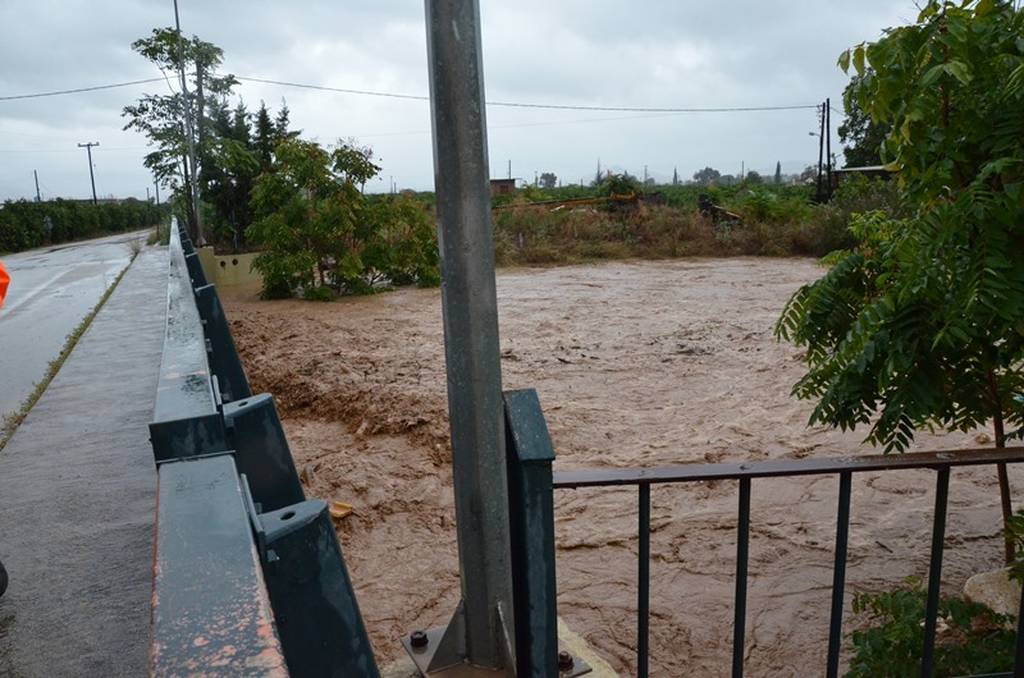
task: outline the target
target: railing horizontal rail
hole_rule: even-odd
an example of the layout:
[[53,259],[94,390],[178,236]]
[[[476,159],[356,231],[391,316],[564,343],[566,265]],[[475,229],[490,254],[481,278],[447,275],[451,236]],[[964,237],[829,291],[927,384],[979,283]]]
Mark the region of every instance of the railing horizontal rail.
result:
[[1024,446],[996,449],[992,448],[953,450],[897,454],[795,459],[778,459],[737,463],[696,463],[646,468],[638,467],[558,471],[553,474],[554,489],[571,489],[589,487],[691,482],[798,476],[917,469],[932,469],[1019,462],[1024,460]]
[[[732,678],[742,678],[744,673],[746,610],[750,529],[750,496],[752,479],[832,475],[839,476],[839,496],[825,676],[838,676],[839,668],[850,512],[851,480],[854,473],[921,469],[936,472],[935,501],[920,675],[928,678],[934,674],[936,634],[949,486],[950,468],[1024,462],[1024,445],[1010,448],[946,450],[901,454],[795,459],[778,459],[736,463],[698,463],[646,468],[635,467],[562,471],[553,474],[552,489],[574,489],[592,487],[636,487],[639,495],[638,526],[638,565],[637,676],[644,678],[649,675],[650,559],[650,487],[654,484],[685,483],[718,480],[738,480],[739,487],[732,665]],[[1024,600],[1022,596],[1018,627],[1016,675],[1024,676]]]

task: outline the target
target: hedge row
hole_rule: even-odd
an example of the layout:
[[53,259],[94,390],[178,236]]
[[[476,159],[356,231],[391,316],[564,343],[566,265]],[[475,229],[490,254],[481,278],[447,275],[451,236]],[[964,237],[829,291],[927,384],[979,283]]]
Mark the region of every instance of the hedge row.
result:
[[0,252],[15,252],[36,247],[119,232],[142,229],[156,225],[164,217],[165,209],[148,202],[131,199],[118,203],[101,203],[95,205],[85,202],[58,199],[45,202],[7,201],[0,208]]

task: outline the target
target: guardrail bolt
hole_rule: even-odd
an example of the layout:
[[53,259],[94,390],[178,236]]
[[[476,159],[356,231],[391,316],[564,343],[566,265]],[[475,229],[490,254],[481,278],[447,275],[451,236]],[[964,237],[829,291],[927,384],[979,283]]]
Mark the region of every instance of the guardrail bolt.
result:
[[410,636],[410,645],[414,648],[422,648],[428,645],[429,639],[424,631],[414,631]]
[[571,670],[574,665],[574,658],[568,651],[560,651],[558,657],[558,669],[561,671]]

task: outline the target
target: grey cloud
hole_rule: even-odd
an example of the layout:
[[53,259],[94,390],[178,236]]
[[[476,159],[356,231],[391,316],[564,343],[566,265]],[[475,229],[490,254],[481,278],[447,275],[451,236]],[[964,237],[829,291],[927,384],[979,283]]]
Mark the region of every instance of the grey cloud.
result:
[[[485,75],[489,99],[589,104],[709,106],[815,103],[830,95],[836,107],[846,78],[834,65],[839,51],[915,14],[911,0],[877,0],[768,3],[751,0],[713,3],[684,0],[608,3],[579,0],[483,0]],[[708,164],[736,173],[741,166],[770,172],[778,159],[789,172],[816,158],[814,111],[749,114],[646,116],[490,108],[488,112],[493,173],[502,176],[509,158],[515,175],[532,179],[534,171],[552,170],[569,182],[592,176],[598,156],[606,166],[668,178],[676,165],[683,177]],[[311,1],[301,3],[180,0],[183,28],[225,48],[225,70],[238,74],[337,86],[425,94],[427,86],[422,3],[415,0]],[[0,5],[0,95],[138,79],[159,75],[128,47],[133,40],[173,21],[170,0],[9,0]],[[103,143],[96,153],[97,179],[103,193],[143,196],[149,180],[141,163],[145,141],[122,130],[121,108],[143,92],[166,89],[161,83],[118,90],[0,104],[0,198],[31,197],[31,169],[38,168],[49,193],[83,197],[89,188],[85,159],[74,143],[88,138]],[[236,93],[253,108],[262,98],[274,107],[286,96],[295,124],[323,142],[354,135],[373,145],[384,166],[381,191],[392,174],[400,186],[427,188],[433,183],[427,104],[242,83]]]

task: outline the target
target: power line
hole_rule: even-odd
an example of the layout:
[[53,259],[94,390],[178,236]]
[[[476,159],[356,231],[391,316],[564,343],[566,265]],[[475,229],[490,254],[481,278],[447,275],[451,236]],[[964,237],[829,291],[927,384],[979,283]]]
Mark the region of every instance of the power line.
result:
[[[819,108],[817,104],[805,105],[723,107],[651,107],[605,106],[531,103],[525,102],[486,101],[489,106],[554,110],[663,113],[702,113],[807,110]],[[428,101],[429,96],[334,87],[327,86],[235,75],[236,80],[321,91],[409,100]]]
[[139,80],[116,83],[78,88],[26,94],[0,96],[0,101],[8,101],[47,97],[104,90],[161,81],[164,78],[149,78]]
[[[536,103],[532,102],[488,101],[489,106],[513,108],[607,112],[652,113],[706,113],[783,111],[816,109],[817,105],[810,104],[796,105],[743,106],[733,107],[660,107],[614,106]],[[245,76],[234,76],[240,81],[275,85],[279,86],[355,95],[406,100],[429,101],[429,96],[336,87]],[[48,97],[105,90],[163,81],[167,82],[165,76],[93,86],[25,94],[0,96],[0,101],[9,101]]]

